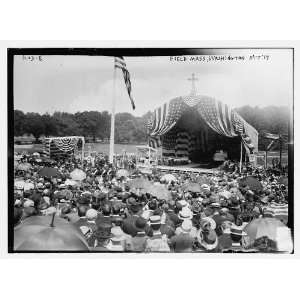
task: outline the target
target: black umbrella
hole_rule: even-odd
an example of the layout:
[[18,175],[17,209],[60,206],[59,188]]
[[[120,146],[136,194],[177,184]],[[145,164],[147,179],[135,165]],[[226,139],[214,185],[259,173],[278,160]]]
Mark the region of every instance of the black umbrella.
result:
[[42,168],[39,172],[39,175],[43,177],[49,177],[47,178],[56,177],[60,177],[61,175],[59,171],[58,170],[58,169],[50,167],[46,167]]
[[262,184],[260,183],[258,179],[252,176],[248,176],[248,177],[243,178],[239,180],[240,187],[241,186],[249,186],[250,189],[254,191],[261,191],[263,188]]

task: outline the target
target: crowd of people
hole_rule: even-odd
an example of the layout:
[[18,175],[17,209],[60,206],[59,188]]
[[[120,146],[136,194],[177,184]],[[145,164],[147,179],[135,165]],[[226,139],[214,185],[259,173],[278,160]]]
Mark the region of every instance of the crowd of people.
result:
[[[277,218],[269,210],[272,205],[287,208],[288,202],[288,187],[280,178],[287,177],[286,170],[256,168],[244,165],[241,174],[235,162],[226,162],[216,172],[208,174],[198,174],[185,171],[168,174],[156,169],[146,174],[132,167],[122,173],[118,168],[108,163],[108,157],[98,153],[92,162],[71,157],[43,160],[41,154],[16,154],[14,198],[14,226],[18,229],[29,217],[54,215],[67,221],[83,235],[90,251],[100,252],[248,252],[275,251],[277,242],[266,237],[255,240],[247,234],[247,225],[256,219],[267,217]],[[84,179],[72,181],[71,172],[78,169],[85,173]],[[46,176],[40,171],[46,167],[58,170],[56,176]],[[288,224],[287,211],[280,214],[280,222]],[[167,191],[161,195],[150,192],[158,187]],[[259,184],[260,188],[247,182],[249,176]],[[147,189],[134,184],[144,182]]]

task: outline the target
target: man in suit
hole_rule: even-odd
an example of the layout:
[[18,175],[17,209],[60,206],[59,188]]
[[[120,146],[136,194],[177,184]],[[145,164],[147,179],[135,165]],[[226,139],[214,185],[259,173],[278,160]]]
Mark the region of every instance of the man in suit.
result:
[[112,226],[111,211],[111,206],[109,204],[105,204],[102,209],[102,213],[98,214],[98,216],[96,220],[96,225],[99,226],[100,226],[100,224],[106,223]]
[[147,223],[145,219],[141,217],[140,217],[136,219],[135,226],[138,231],[137,232],[136,236],[131,239],[131,251],[136,252],[144,252],[146,247],[146,242],[148,238],[146,234],[145,229],[147,225]]
[[78,213],[77,211],[79,218],[80,219],[73,224],[76,226],[79,230],[81,226],[86,226],[87,221],[86,214],[86,213],[89,208],[89,207],[85,205],[82,205],[78,207]]
[[129,215],[125,220],[124,218],[123,227],[124,232],[132,236],[133,237],[137,234],[138,230],[135,225],[136,220],[140,217],[139,215],[140,207],[138,203],[133,199],[131,199],[129,198],[131,204],[129,208],[131,213]]

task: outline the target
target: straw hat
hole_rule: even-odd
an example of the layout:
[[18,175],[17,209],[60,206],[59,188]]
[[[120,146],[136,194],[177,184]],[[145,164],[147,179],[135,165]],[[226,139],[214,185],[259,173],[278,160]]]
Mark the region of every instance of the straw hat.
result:
[[181,211],[179,213],[179,219],[184,220],[189,220],[193,218],[193,214],[191,210],[189,208],[185,207],[183,207]]

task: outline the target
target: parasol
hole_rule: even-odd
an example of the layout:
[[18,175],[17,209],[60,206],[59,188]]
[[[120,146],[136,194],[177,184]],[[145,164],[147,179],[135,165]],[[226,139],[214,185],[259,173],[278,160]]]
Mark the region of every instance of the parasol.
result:
[[128,177],[129,176],[129,172],[128,171],[124,169],[121,169],[116,172],[116,177],[119,178],[124,177]]
[[17,251],[85,251],[89,250],[88,246],[82,233],[73,225],[61,218],[57,218],[54,213],[52,216],[33,216],[26,219],[14,229],[14,250]]
[[148,180],[141,178],[137,178],[132,180],[127,183],[130,188],[143,189],[147,190],[148,189],[152,186],[150,182]]
[[70,174],[71,179],[78,181],[81,181],[85,179],[86,178],[86,174],[83,170],[79,169],[74,169]]
[[59,173],[58,169],[50,167],[46,167],[42,168],[39,172],[39,175],[43,177],[51,178],[52,177],[57,177],[61,176],[60,171]]
[[17,166],[17,170],[22,171],[29,171],[31,169],[32,165],[29,163],[22,163]]
[[168,183],[173,182],[171,181],[175,182],[177,180],[175,176],[171,174],[166,174],[162,176],[161,179],[162,180],[167,182]]
[[147,192],[153,196],[159,198],[157,199],[166,200],[171,200],[172,198],[170,193],[168,189],[163,185],[151,185],[146,189],[146,193]]
[[272,240],[276,241],[278,227],[286,227],[282,222],[275,218],[270,218],[266,217],[268,218],[257,218],[253,220],[248,224],[245,226],[244,230],[250,238],[252,242],[262,237],[267,237]]
[[248,176],[248,177],[243,178],[239,180],[239,184],[243,186],[249,186],[250,189],[254,191],[261,191],[263,188],[262,184],[259,181],[259,180],[252,176]]
[[198,183],[194,183],[190,182],[191,183],[188,183],[183,186],[183,190],[196,193],[200,193],[201,192],[201,188],[199,184]]

